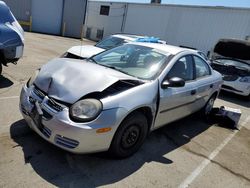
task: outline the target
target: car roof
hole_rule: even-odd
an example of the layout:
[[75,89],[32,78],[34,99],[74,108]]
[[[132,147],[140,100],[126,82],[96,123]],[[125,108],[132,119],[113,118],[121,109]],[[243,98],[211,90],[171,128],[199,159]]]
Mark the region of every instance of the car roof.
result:
[[190,49],[180,47],[166,44],[155,43],[141,42],[133,42],[129,43],[132,44],[144,46],[153,48],[158,50],[163,51],[167,53],[169,53],[173,55],[175,55],[181,52],[188,51],[194,53],[195,53],[195,51]]
[[134,35],[130,34],[115,34],[110,36],[121,38],[126,40],[133,41],[139,38],[142,38],[147,36]]

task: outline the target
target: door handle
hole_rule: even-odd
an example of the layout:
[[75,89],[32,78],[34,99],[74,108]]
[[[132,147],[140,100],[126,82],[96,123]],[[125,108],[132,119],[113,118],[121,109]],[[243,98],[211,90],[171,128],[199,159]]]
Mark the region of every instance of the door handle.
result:
[[214,85],[212,84],[211,83],[210,88],[213,88]]
[[191,93],[191,95],[195,95],[196,94],[196,90],[192,90]]

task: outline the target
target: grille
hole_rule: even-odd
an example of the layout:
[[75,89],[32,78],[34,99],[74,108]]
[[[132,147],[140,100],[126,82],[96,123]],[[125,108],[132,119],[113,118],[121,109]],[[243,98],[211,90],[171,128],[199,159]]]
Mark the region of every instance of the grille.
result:
[[39,98],[43,99],[45,96],[45,95],[41,90],[36,87],[35,87],[33,91]]
[[30,96],[29,98],[29,102],[33,104],[34,102],[35,104],[35,99],[34,98]]
[[42,109],[43,115],[43,116],[46,120],[50,120],[53,116],[46,111],[47,110]]
[[[59,112],[63,110],[63,107],[54,100],[55,99],[49,98],[47,104],[49,107],[57,111],[58,112]],[[34,94],[42,100],[43,100],[46,95],[46,94],[37,87],[36,86],[33,90]],[[36,101],[32,98],[31,98],[29,99],[31,103]]]
[[58,145],[68,148],[72,149],[78,146],[79,144],[79,142],[75,140],[59,135],[56,135],[55,137],[55,141]]
[[50,107],[55,110],[59,112],[63,110],[63,107],[56,102],[52,99],[49,99],[47,103],[49,107]]
[[234,81],[238,79],[238,76],[236,75],[224,75],[223,78],[224,81]]
[[44,126],[41,130],[42,133],[45,137],[50,138],[51,134],[51,130],[48,128]]

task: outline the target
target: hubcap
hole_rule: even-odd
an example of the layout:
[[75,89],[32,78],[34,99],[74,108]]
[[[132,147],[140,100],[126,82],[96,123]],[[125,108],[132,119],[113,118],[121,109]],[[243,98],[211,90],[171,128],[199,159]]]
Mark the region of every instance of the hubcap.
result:
[[205,109],[205,114],[208,115],[211,111],[213,107],[215,99],[214,101],[214,98],[211,98],[208,102]]
[[122,141],[121,143],[122,147],[126,149],[131,147],[135,145],[137,142],[139,138],[140,132],[140,130],[138,126],[134,125],[131,126],[125,130],[122,136]]

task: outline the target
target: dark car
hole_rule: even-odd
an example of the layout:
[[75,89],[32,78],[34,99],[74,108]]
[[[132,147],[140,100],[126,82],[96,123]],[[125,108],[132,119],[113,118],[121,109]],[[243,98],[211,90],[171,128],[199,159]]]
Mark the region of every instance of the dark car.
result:
[[5,66],[9,63],[15,63],[21,58],[23,54],[24,42],[24,32],[22,28],[15,18],[8,6],[2,1],[0,1],[0,75],[2,72],[2,65],[6,65]]

